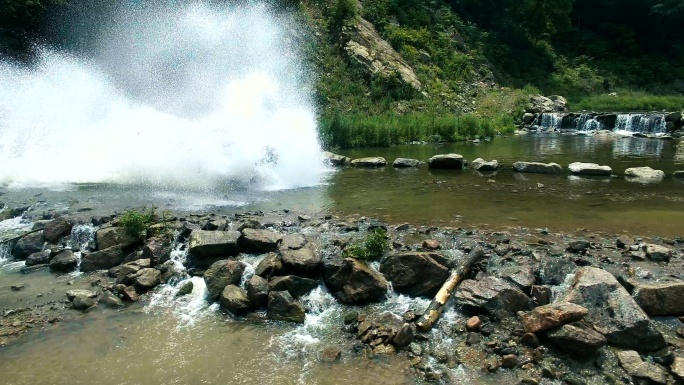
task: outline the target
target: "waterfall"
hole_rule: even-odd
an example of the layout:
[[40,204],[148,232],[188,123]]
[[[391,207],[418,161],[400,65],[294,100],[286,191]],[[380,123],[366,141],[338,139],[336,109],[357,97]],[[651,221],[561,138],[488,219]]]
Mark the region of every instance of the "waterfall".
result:
[[588,133],[592,133],[601,129],[602,129],[602,125],[596,118],[589,114],[581,114],[580,116],[574,119],[573,123],[573,127],[578,133],[582,133],[586,134]]
[[614,130],[617,133],[628,135],[636,133],[649,134],[664,134],[666,131],[666,124],[664,116],[661,114],[656,115],[642,114],[618,114],[616,124]]
[[539,118],[539,125],[542,129],[546,130],[550,130],[552,131],[561,129],[561,124],[563,119],[561,114],[555,113],[543,113]]

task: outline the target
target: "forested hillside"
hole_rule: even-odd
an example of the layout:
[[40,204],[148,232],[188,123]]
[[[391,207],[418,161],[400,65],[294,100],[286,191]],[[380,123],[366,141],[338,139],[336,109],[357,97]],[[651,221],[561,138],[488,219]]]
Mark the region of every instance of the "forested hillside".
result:
[[[431,138],[452,140],[486,134],[511,129],[531,93],[559,94],[569,98],[572,108],[641,109],[681,108],[684,89],[684,39],[679,31],[684,17],[684,0],[439,0],[271,0],[274,11],[295,14],[305,32],[302,43],[312,73],[324,142],[331,146],[354,146],[383,145]],[[4,55],[30,61],[31,41],[50,41],[49,14],[73,5],[73,0],[5,0],[0,6],[0,41]]]

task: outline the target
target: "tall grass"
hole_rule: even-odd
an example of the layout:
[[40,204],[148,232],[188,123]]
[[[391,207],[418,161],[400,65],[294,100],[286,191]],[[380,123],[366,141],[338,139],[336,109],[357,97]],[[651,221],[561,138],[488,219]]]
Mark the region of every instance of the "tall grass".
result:
[[413,113],[405,115],[386,113],[375,115],[356,113],[342,115],[338,114],[328,117],[321,117],[319,124],[321,138],[325,147],[330,148],[383,147],[408,143],[412,141],[456,141],[479,137],[493,136],[499,133],[510,133],[515,129],[512,117],[505,115],[493,117],[482,117],[471,114],[457,116],[425,113]]
[[679,111],[684,110],[684,96],[679,95],[661,96],[649,94],[644,92],[630,91],[625,91],[621,92],[617,92],[617,95],[601,95],[589,96],[574,100],[570,100],[570,108],[574,111],[588,110],[600,112],[617,112],[640,111],[658,111],[662,110],[669,111]]

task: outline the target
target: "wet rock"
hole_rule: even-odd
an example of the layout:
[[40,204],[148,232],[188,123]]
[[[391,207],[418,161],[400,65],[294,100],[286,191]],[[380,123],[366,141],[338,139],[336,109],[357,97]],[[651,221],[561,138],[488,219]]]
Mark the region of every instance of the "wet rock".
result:
[[101,296],[99,297],[98,302],[110,308],[120,308],[124,306],[123,302],[116,296],[108,292],[103,292]]
[[248,311],[251,305],[246,291],[238,286],[232,284],[225,287],[219,298],[220,305],[235,315],[240,315]]
[[361,304],[381,301],[385,296],[388,289],[388,284],[383,276],[358,260],[350,258],[328,263],[324,266],[324,282],[332,294],[340,301],[347,304]]
[[602,269],[591,267],[583,267],[578,269],[567,292],[561,296],[560,301],[570,302],[586,307],[589,312],[585,319],[596,331],[604,335],[610,344],[620,347],[640,349],[648,351],[660,349],[666,345],[663,336],[652,326],[648,317],[629,294],[619,283],[614,276]]
[[373,347],[373,354],[378,355],[393,355],[397,353],[396,349],[393,345],[383,344],[382,344],[377,346]]
[[165,239],[161,238],[152,237],[152,238],[147,239],[143,248],[141,258],[150,259],[153,266],[160,265],[170,260],[171,246],[169,241]]
[[651,381],[657,384],[667,384],[667,374],[662,368],[648,362],[644,362],[636,351],[620,351],[616,353],[620,364],[628,374],[634,377]]
[[18,240],[14,246],[12,250],[13,256],[17,259],[25,259],[30,255],[42,251],[45,240],[43,233],[39,231],[34,233],[28,234]]
[[58,218],[46,223],[46,224],[43,230],[44,237],[48,242],[55,243],[65,236],[69,235],[74,223],[64,218]]
[[568,167],[572,174],[578,175],[595,176],[612,176],[612,169],[608,166],[604,166],[593,163],[586,163],[576,162],[569,165]]
[[475,345],[480,343],[482,339],[480,335],[474,332],[471,332],[467,334],[465,343],[468,345]]
[[321,351],[321,361],[331,363],[337,361],[341,356],[341,351],[338,349],[330,347],[326,348]]
[[242,230],[241,247],[242,251],[248,253],[263,253],[277,250],[279,244],[282,240],[282,235],[276,232],[268,230],[252,229],[247,228],[247,229]]
[[482,323],[481,319],[477,316],[472,316],[474,317],[469,318],[466,323],[466,329],[469,331],[479,331],[482,325]]
[[684,357],[678,357],[676,356],[673,363],[670,368],[672,372],[679,380],[684,381]]
[[481,158],[477,158],[470,164],[470,168],[471,168],[477,171],[484,172],[496,171],[499,167],[498,160],[486,161]]
[[349,158],[345,156],[336,154],[327,151],[322,153],[323,157],[330,165],[335,166],[342,166],[350,162],[350,158]]
[[458,154],[443,154],[439,155],[435,155],[428,160],[428,164],[429,168],[434,169],[444,169],[459,170],[463,169],[464,164],[464,160],[462,155]]
[[141,269],[151,267],[151,260],[147,259],[134,260],[136,261],[126,263],[120,267],[116,281],[117,284],[121,284],[130,285],[131,283],[132,276],[136,273]]
[[82,295],[78,295],[73,298],[72,304],[73,308],[77,310],[86,310],[96,305],[96,301],[95,299],[88,296]]
[[269,283],[269,289],[272,291],[280,291],[287,290],[294,298],[298,298],[308,293],[318,287],[318,281],[312,279],[304,278],[292,275],[287,276],[273,277]]
[[584,253],[590,246],[590,242],[583,240],[575,240],[577,241],[573,241],[568,244],[567,250],[574,253]]
[[684,315],[684,282],[671,282],[669,283],[638,284],[633,291],[632,294],[638,305],[650,316],[675,316]]
[[261,307],[266,305],[268,300],[269,287],[269,283],[266,279],[261,277],[257,275],[253,275],[249,280],[246,285],[247,296],[252,304],[256,307]]
[[547,285],[533,285],[530,291],[531,295],[538,306],[549,304],[552,294],[551,287]]
[[531,266],[521,265],[523,266],[507,266],[499,269],[497,273],[498,277],[507,281],[515,285],[528,294],[536,281],[534,270]]
[[625,235],[622,235],[617,238],[616,242],[616,246],[619,248],[630,248],[630,247],[635,245],[635,241],[630,237]]
[[109,248],[94,252],[85,254],[82,255],[80,269],[83,272],[90,272],[105,269],[109,269],[120,264],[124,261],[124,257],[122,249],[120,245],[116,245]]
[[582,306],[567,302],[557,302],[551,304],[538,307],[527,313],[522,316],[522,321],[525,331],[531,333],[535,333],[559,327],[565,324],[581,320],[588,314],[588,310]]
[[78,296],[83,296],[91,298],[94,298],[98,296],[97,292],[90,290],[70,290],[66,292],[66,294],[67,300],[71,302]]
[[398,168],[411,168],[418,167],[422,162],[416,159],[401,158],[397,158],[393,163],[393,167]]
[[132,278],[132,282],[136,285],[142,288],[151,288],[157,286],[161,281],[161,273],[159,270],[152,268],[141,268],[138,272],[134,274]]
[[267,318],[274,320],[279,320],[298,323],[303,323],[305,319],[305,310],[302,304],[294,299],[288,291],[273,291],[269,293],[267,309]]
[[558,174],[562,172],[562,167],[555,163],[550,163],[546,164],[538,162],[523,162],[519,161],[514,163],[513,167],[516,172],[525,173],[548,174]]
[[237,255],[239,251],[239,240],[242,234],[238,231],[215,231],[193,230],[190,235],[188,246],[190,260],[196,265],[202,267],[207,267],[218,260]]
[[262,259],[255,269],[255,274],[262,277],[269,277],[273,275],[277,275],[281,274],[284,270],[281,257],[277,254],[273,253],[269,253],[264,259]]
[[635,168],[630,168],[626,169],[624,174],[627,181],[632,181],[642,183],[652,183],[659,182],[663,180],[665,176],[664,172],[660,170],[655,170],[650,167],[637,167]]
[[213,263],[204,273],[204,279],[210,298],[214,299],[218,298],[227,285],[235,285],[239,283],[242,277],[245,267],[244,263],[231,260],[224,260]]
[[369,157],[363,158],[355,159],[351,161],[351,165],[357,167],[373,168],[378,167],[385,167],[387,163],[385,159],[381,157]]
[[282,241],[279,247],[286,250],[289,249],[293,250],[297,250],[303,248],[307,244],[307,240],[303,235],[299,234],[287,234],[283,236]]
[[139,296],[135,286],[128,286],[124,288],[122,293],[125,299],[135,302],[139,300]]
[[422,242],[422,248],[429,251],[439,250],[441,247],[440,241],[433,239],[429,239]]
[[535,348],[539,346],[540,342],[537,336],[533,333],[525,333],[521,338],[520,342],[524,345]]
[[291,249],[285,250],[281,249],[280,252],[283,268],[288,271],[298,275],[307,276],[315,276],[321,265],[322,259],[320,255],[309,248],[300,248],[302,249],[292,250]]
[[432,257],[437,255],[433,253],[421,253],[410,252],[406,253],[399,253],[390,255],[381,262],[380,268],[380,272],[384,274],[386,279],[392,282],[393,287],[395,291],[413,296],[433,296],[438,291],[449,276],[449,270],[444,266],[440,264]]
[[502,358],[501,365],[503,368],[507,368],[510,369],[515,368],[518,364],[518,358],[516,355],[512,354],[507,354],[509,355],[504,355]]
[[25,265],[27,266],[31,266],[44,264],[48,264],[52,257],[50,250],[47,250],[33,253],[26,258]]
[[660,262],[669,262],[673,254],[672,250],[666,247],[658,245],[650,244],[645,244],[644,249],[647,258],[653,261]]
[[193,290],[194,288],[194,284],[192,280],[187,280],[179,284],[178,290],[176,294],[178,297],[190,294]]
[[50,270],[62,272],[68,272],[72,271],[76,269],[79,261],[77,256],[70,250],[65,250],[52,258],[49,264]]
[[408,323],[404,323],[399,330],[392,340],[392,344],[398,347],[403,347],[409,345],[413,341],[415,333],[414,326]]
[[547,333],[548,338],[562,350],[566,352],[580,357],[587,356],[594,354],[597,350],[606,345],[607,341],[605,337],[599,333],[581,324],[566,324],[559,328],[552,330]]
[[456,303],[459,305],[470,307],[484,311],[499,318],[504,318],[508,316],[514,315],[519,311],[523,311],[530,310],[533,306],[531,299],[524,294],[519,288],[503,280],[493,277],[486,277],[481,280],[464,280],[456,292]]
[[678,170],[680,171],[675,171],[673,174],[673,178],[678,179],[684,179],[684,170]]
[[118,227],[110,227],[106,228],[100,229],[96,231],[96,239],[98,250],[103,250],[117,245],[123,248],[127,248],[138,242],[140,238],[127,233],[124,228]]

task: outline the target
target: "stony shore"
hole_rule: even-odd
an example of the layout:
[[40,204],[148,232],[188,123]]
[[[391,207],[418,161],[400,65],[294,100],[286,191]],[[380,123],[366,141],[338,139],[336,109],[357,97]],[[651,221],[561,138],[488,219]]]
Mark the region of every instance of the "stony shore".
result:
[[[138,237],[132,236],[120,226],[120,217],[114,215],[89,219],[96,227],[93,239],[80,250],[73,249],[72,232],[84,218],[74,215],[35,221],[35,231],[18,240],[11,249],[15,259],[26,261],[25,280],[30,283],[33,275],[49,270],[54,274],[64,274],[79,268],[85,273],[65,286],[45,287],[35,302],[1,310],[0,335],[4,344],[32,329],[49,329],[60,322],[106,306],[123,309],[134,307],[162,284],[177,284],[179,296],[191,291],[185,273],[204,277],[209,298],[235,316],[296,323],[303,322],[308,310],[300,298],[321,284],[349,310],[339,321],[340,332],[355,342],[353,351],[329,350],[320,354],[330,362],[350,353],[371,357],[396,353],[409,359],[418,377],[449,383],[454,372],[449,370],[460,365],[486,373],[511,370],[522,384],[537,384],[553,378],[571,384],[596,383],[680,383],[684,378],[684,308],[680,299],[684,293],[683,239],[644,239],[623,235],[586,232],[571,235],[521,227],[496,232],[473,229],[386,224],[364,217],[338,218],[330,215],[294,213],[286,210],[268,213],[255,212],[225,216],[206,214],[160,220]],[[418,332],[414,323],[425,309],[417,308],[402,314],[367,311],[364,305],[384,301],[389,287],[405,295],[432,298],[466,253],[481,247],[486,255],[471,271],[455,293],[451,305],[460,309],[458,316],[441,319],[430,334]],[[369,263],[350,257],[349,251],[375,229],[383,229],[389,248],[377,262]],[[250,279],[243,279],[245,265],[236,258],[243,253],[263,256]],[[187,255],[184,268],[178,268],[178,254]],[[21,294],[21,285],[11,289]]]

